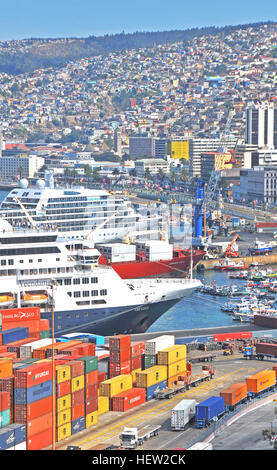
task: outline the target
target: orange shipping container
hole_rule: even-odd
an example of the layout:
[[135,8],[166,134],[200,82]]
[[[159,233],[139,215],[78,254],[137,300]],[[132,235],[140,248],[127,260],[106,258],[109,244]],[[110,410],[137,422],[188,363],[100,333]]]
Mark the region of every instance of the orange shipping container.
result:
[[274,370],[265,370],[257,373],[250,377],[246,378],[247,390],[252,393],[256,394],[276,384],[276,375]]
[[0,359],[0,378],[5,378],[11,376],[13,373],[13,363],[12,359]]
[[232,406],[236,404],[247,397],[247,388],[246,383],[235,383],[221,392],[220,391],[220,396],[224,398],[225,405],[227,405]]
[[[29,335],[33,334],[31,333],[36,333],[40,332],[40,321],[38,320],[30,320],[26,321],[20,321],[12,322],[12,328],[21,327],[25,327],[29,329]],[[2,325],[2,330],[8,330],[11,328],[11,324],[10,322]]]
[[53,432],[52,427],[35,435],[27,439],[27,450],[40,450],[51,445],[52,443],[52,436]]
[[274,370],[276,375],[276,380],[277,378],[277,365],[274,365],[272,369]]
[[53,417],[52,411],[44,415],[42,415],[32,420],[27,422],[27,438],[31,437],[35,435],[52,427],[52,415]]

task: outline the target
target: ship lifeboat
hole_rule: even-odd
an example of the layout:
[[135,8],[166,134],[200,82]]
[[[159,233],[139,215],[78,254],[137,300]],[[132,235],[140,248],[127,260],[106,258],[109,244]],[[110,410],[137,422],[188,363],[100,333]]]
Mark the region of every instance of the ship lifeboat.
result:
[[15,300],[14,296],[11,294],[0,294],[0,308],[3,307],[7,307],[12,306]]
[[40,305],[44,304],[48,302],[48,295],[45,293],[24,293],[21,297],[21,304],[24,305],[31,305],[35,304],[36,305]]

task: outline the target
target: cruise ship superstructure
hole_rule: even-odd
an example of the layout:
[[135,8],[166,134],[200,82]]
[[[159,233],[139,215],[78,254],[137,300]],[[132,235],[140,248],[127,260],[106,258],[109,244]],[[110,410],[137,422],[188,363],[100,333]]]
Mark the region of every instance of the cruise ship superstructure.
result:
[[97,249],[86,247],[83,240],[68,240],[55,231],[13,229],[7,221],[2,220],[0,224],[0,305],[2,309],[32,306],[41,306],[41,318],[48,318],[52,328],[52,315],[54,310],[54,328],[55,334],[78,331],[107,335],[119,333],[135,333],[144,332],[165,312],[185,296],[201,285],[198,279],[141,279],[123,280],[110,266],[99,266],[98,261],[100,254]]

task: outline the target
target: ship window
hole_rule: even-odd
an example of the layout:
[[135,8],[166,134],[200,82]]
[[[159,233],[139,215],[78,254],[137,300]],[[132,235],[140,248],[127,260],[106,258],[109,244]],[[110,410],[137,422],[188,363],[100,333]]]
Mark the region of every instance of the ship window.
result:
[[64,285],[71,285],[71,279],[65,279],[64,281]]
[[93,300],[92,299],[91,304],[106,304],[106,301],[103,299],[98,299],[97,300]]
[[6,260],[1,260],[1,266],[7,265],[6,264]]
[[80,284],[80,279],[73,279],[73,284],[75,285]]
[[13,265],[14,264],[14,260],[13,259],[9,259],[8,262],[9,265]]
[[83,291],[82,294],[83,297],[89,297],[89,291]]
[[92,290],[91,292],[91,296],[98,296],[98,290]]
[[92,277],[91,279],[91,283],[98,283],[98,278],[96,277]]
[[100,291],[100,295],[107,295],[107,289],[101,289]]
[[76,304],[79,305],[89,305],[89,301],[77,301]]
[[89,278],[83,278],[82,281],[83,284],[88,284],[89,282]]
[[81,295],[80,291],[76,291],[75,293],[74,291],[74,297],[77,298],[77,297],[81,297]]

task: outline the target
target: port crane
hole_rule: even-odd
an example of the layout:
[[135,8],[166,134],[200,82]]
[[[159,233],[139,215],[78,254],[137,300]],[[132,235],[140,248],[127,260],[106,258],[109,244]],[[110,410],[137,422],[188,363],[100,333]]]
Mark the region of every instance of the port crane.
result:
[[233,238],[232,240],[227,247],[225,251],[224,256],[225,257],[229,258],[230,257],[239,257],[240,255],[240,253],[233,250],[232,248],[235,242],[239,237],[239,236],[237,233]]

